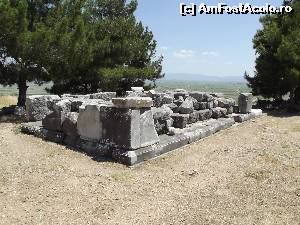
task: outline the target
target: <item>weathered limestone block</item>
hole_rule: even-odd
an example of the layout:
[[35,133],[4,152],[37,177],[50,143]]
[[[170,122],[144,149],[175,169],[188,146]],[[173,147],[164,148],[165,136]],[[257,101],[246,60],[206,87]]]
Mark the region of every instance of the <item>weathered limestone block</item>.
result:
[[102,108],[107,106],[103,105],[86,105],[84,109],[80,110],[80,111],[77,122],[77,127],[78,133],[82,139],[87,140],[100,140],[102,137],[102,121],[100,121],[100,111],[104,109]]
[[199,119],[199,111],[195,111],[195,112],[189,114],[188,124],[196,123]]
[[186,90],[182,89],[176,89],[174,92],[174,99],[179,99],[179,97],[183,97],[181,98],[186,99],[189,95],[189,94]]
[[103,124],[102,129],[101,140],[107,140],[113,143],[117,146],[127,149],[135,149],[143,147],[157,143],[159,141],[158,136],[155,130],[154,121],[151,109],[150,108],[132,109],[124,108],[108,107],[104,113],[101,112],[100,119]]
[[144,92],[144,88],[142,87],[131,87],[131,91],[136,92]]
[[209,102],[213,101],[214,97],[213,99],[213,96],[207,93],[204,93],[203,97],[203,101]]
[[158,108],[154,107],[151,108],[153,114],[153,118],[156,119],[166,120],[170,118],[170,117],[173,112],[167,105],[163,105],[163,106]]
[[179,107],[174,103],[169,104],[165,105],[170,108],[173,112],[174,113],[178,113],[179,109]]
[[176,99],[173,101],[175,105],[176,104],[178,107],[184,102],[184,98],[181,96],[179,96],[178,99]]
[[170,94],[165,94],[162,98],[162,104],[172,104],[174,99],[174,98],[175,97]]
[[218,107],[225,108],[227,109],[235,105],[235,101],[232,99],[231,98],[227,99],[223,98],[219,98],[218,101]]
[[206,109],[204,110],[197,111],[198,115],[198,120],[201,121],[207,120],[211,118],[212,116],[212,110]]
[[149,91],[147,94],[147,96],[151,97],[153,101],[153,106],[156,107],[161,107],[163,105],[162,100],[165,95],[164,93],[156,93],[155,91],[151,92]]
[[54,104],[53,104],[52,108],[51,108],[53,112],[52,111],[51,115],[47,115],[47,116],[61,118],[61,117],[66,115],[67,113],[71,112],[71,101],[67,99],[64,99],[59,101]]
[[64,120],[66,115],[70,112],[71,112],[71,104],[70,100],[66,99],[63,99],[53,104],[53,105],[51,108],[52,112],[47,115],[42,121],[43,127],[48,130],[55,131],[62,131],[62,124]]
[[179,113],[184,114],[189,114],[193,112],[194,112],[194,107],[193,109],[194,102],[193,104],[194,100],[192,97],[187,97],[184,101],[179,107]]
[[212,118],[217,119],[223,117],[225,117],[227,113],[227,110],[224,108],[216,107],[218,108],[213,108],[212,111]]
[[181,128],[181,129],[186,127],[187,123],[188,125],[189,115],[187,114],[181,114],[175,113],[171,115],[172,119],[174,120],[173,125],[176,128]]
[[116,92],[101,92],[99,93],[95,93],[90,95],[90,99],[101,99],[105,101],[110,101],[113,99],[111,98],[116,98]]
[[120,108],[147,108],[152,107],[153,103],[152,99],[149,97],[129,97],[125,98],[113,98],[112,101],[115,107]]
[[204,101],[204,97],[205,93],[204,92],[200,92],[194,91],[195,92],[190,92],[189,95],[195,99],[199,102],[200,102]]
[[79,136],[77,128],[77,122],[79,114],[80,113],[73,112],[69,112],[65,117],[64,122],[63,120],[62,129],[64,134],[68,136],[73,136],[77,137]]
[[50,109],[55,102],[60,100],[60,97],[57,95],[31,95],[33,96],[28,96],[26,99],[26,119],[29,121],[39,121],[45,118],[47,114],[48,114],[52,111]]
[[168,133],[168,127],[173,126],[168,124],[172,123],[174,122],[169,120],[171,120],[171,115],[173,112],[167,105],[163,105],[163,106],[159,108],[153,107],[151,108],[153,115],[154,120],[155,128],[158,134]]
[[252,106],[252,97],[253,99],[252,93],[242,93],[239,95],[238,102],[239,112],[244,114],[247,113],[251,112]]
[[208,102],[207,103],[207,109],[212,109],[214,106],[214,102],[212,101]]
[[199,109],[202,110],[207,109],[208,105],[208,103],[206,102],[199,102]]

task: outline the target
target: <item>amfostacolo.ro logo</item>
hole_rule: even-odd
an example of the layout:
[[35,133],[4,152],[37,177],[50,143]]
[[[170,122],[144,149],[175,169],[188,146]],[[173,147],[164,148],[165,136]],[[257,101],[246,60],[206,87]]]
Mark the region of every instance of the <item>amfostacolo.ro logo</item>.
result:
[[281,14],[292,13],[293,11],[292,7],[290,5],[276,6],[271,5],[267,3],[263,5],[252,5],[249,3],[240,3],[237,5],[229,5],[225,3],[219,3],[216,5],[208,5],[205,3],[198,3],[200,4],[192,3],[187,4],[185,3],[180,3],[180,14],[183,16],[192,15],[190,16],[195,16],[198,14]]

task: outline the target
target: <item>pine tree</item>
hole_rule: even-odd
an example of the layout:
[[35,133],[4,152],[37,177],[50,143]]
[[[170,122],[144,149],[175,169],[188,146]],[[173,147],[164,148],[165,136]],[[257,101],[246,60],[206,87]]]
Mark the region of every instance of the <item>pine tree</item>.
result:
[[137,7],[137,1],[132,1],[126,4],[126,0],[90,0],[86,1],[66,1],[58,14],[53,21],[54,29],[55,42],[50,45],[51,47],[48,51],[52,57],[49,61],[49,72],[53,75],[54,86],[50,91],[57,93],[69,92],[70,93],[88,93],[107,90],[114,91],[120,89],[129,89],[131,85],[144,86],[147,80],[153,82],[157,79],[162,77],[162,58],[156,58],[156,42],[153,38],[152,32],[140,22],[137,22],[134,13]]
[[6,0],[2,0],[0,3],[0,84],[7,85],[17,84],[19,89],[18,106],[24,106],[26,101],[27,81],[34,81],[38,83],[49,80],[47,71],[40,62],[43,56],[39,50],[43,48],[47,45],[47,38],[43,29],[42,26],[51,8],[54,3],[50,1],[18,0],[20,1]]
[[291,2],[284,2],[285,5],[290,4],[294,10],[292,14],[274,15],[269,15],[262,17],[260,21],[264,27],[257,32],[253,40],[255,50],[257,55],[255,76],[252,77],[245,75],[249,85],[252,89],[255,95],[261,95],[268,98],[281,99],[283,95],[290,93],[291,99],[294,100],[296,91],[297,93],[300,86],[300,0],[295,0]]

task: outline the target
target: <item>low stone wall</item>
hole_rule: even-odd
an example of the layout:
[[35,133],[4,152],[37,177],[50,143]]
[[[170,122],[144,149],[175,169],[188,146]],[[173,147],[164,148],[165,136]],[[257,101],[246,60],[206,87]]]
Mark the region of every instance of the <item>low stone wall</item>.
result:
[[87,95],[39,96],[30,96],[27,100],[27,112],[29,123],[22,124],[22,131],[47,140],[67,145],[94,155],[111,157],[117,161],[131,166],[142,162],[201,139],[233,125],[262,115],[262,111],[258,109],[252,109],[252,96],[249,92],[241,94],[237,105],[233,99],[225,99],[221,93],[188,92],[184,90],[177,90],[172,92],[156,93],[154,91],[144,92],[142,88],[134,87],[131,92],[127,92],[127,97],[117,98],[114,92],[106,92]]

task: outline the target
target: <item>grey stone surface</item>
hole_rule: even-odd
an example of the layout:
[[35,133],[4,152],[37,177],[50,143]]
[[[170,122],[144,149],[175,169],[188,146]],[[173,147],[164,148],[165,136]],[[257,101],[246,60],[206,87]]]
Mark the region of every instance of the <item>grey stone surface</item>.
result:
[[207,109],[205,110],[201,110],[197,112],[198,114],[198,120],[201,121],[207,120],[211,118],[212,116],[212,110]]
[[73,112],[69,112],[65,117],[65,118],[62,124],[62,129],[63,133],[67,135],[68,136],[73,136],[78,138],[79,136],[77,128],[77,122],[79,114],[80,113]]
[[172,118],[174,122],[173,121],[173,126],[176,128],[181,128],[181,129],[186,127],[187,123],[188,125],[189,115],[187,114],[181,114],[175,113],[171,115]]
[[36,122],[32,122],[22,123],[20,126],[22,132],[28,134],[33,135],[37,137],[42,137],[42,129],[43,131],[42,121],[34,121]]
[[212,111],[212,118],[217,119],[221,117],[225,117],[227,114],[227,110],[225,108],[217,107],[218,108],[213,108]]
[[170,108],[173,112],[174,113],[178,113],[179,111],[179,107],[174,103],[169,104],[165,105]]
[[49,108],[51,108],[55,102],[60,100],[60,97],[57,95],[31,95],[33,96],[28,96],[26,99],[26,117],[27,121],[39,121],[46,117],[46,115],[47,115],[51,112]]
[[122,108],[148,108],[153,106],[153,102],[151,98],[149,97],[128,97],[124,98],[113,98],[112,101],[115,107]]
[[212,101],[208,102],[207,103],[207,109],[212,109],[214,106],[214,102]]
[[199,110],[202,110],[207,109],[208,105],[208,103],[206,102],[199,102]]
[[67,113],[71,112],[71,101],[67,99],[63,99],[53,104],[53,106],[49,109],[53,111],[50,116],[50,114],[47,115],[47,116],[60,118],[64,117]]
[[154,107],[151,108],[153,114],[153,118],[156,119],[160,119],[165,120],[169,119],[171,115],[173,112],[167,105],[163,105],[163,106],[158,108]]
[[99,93],[95,93],[90,95],[90,99],[101,99],[105,101],[110,101],[113,99],[111,98],[116,98],[116,92],[101,92]]
[[227,109],[235,105],[235,101],[234,100],[230,98],[231,99],[219,98],[218,101],[218,107],[225,108]]
[[170,94],[165,94],[162,98],[162,104],[172,104],[173,102],[174,96],[173,96]]
[[199,102],[200,102],[204,101],[205,97],[204,98],[205,93],[204,92],[200,92],[194,91],[195,92],[190,92],[189,95],[195,99]]
[[62,122],[63,122],[62,118],[50,117],[46,116],[48,117],[45,117],[42,121],[43,127],[48,130],[53,131],[60,131],[61,133],[62,129]]
[[169,124],[172,123],[173,125],[173,122],[171,118],[171,114],[174,112],[166,105],[162,105],[164,106],[157,108],[155,107],[151,108],[153,115],[154,120],[155,128],[158,134],[163,134],[168,132],[168,127],[173,126]]
[[155,130],[153,115],[151,110],[146,108],[142,109],[134,109],[112,108],[107,108],[107,112],[101,114],[101,120],[103,124],[102,139],[106,139],[109,140],[117,146],[127,149],[135,149],[147,146],[158,142],[158,136]]
[[189,114],[188,124],[194,123],[198,121],[199,119],[199,111],[195,111],[195,112]]
[[142,87],[131,87],[131,91],[138,92],[144,92],[144,88]]
[[251,112],[252,106],[252,97],[253,99],[252,93],[242,93],[239,95],[238,102],[239,112],[243,114]]
[[81,137],[82,139],[87,140],[100,140],[102,137],[102,121],[100,121],[100,112],[102,108],[106,106],[104,105],[86,105],[84,109],[80,111],[77,122],[77,127],[78,133]]
[[193,112],[194,112],[194,107],[193,109],[194,102],[193,104],[194,99],[191,97],[187,97],[184,101],[179,107],[179,113],[184,114],[189,114]]

